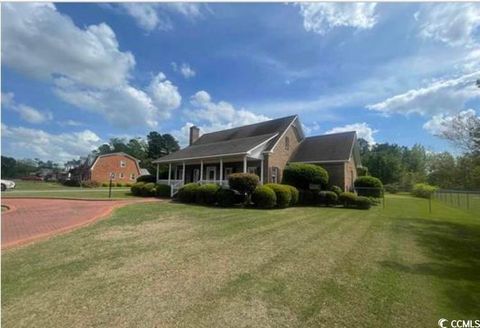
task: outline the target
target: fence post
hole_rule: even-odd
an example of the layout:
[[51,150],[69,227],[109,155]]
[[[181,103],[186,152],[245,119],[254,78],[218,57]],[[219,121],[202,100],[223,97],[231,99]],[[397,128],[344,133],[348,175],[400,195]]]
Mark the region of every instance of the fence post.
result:
[[429,212],[431,215],[432,211],[431,196],[430,198],[429,196]]
[[467,190],[466,195],[466,201],[467,209],[469,209],[469,193]]
[[459,208],[460,206],[460,194],[458,191],[457,196],[457,204]]
[[383,188],[382,192],[383,204],[383,209],[385,209],[385,191]]

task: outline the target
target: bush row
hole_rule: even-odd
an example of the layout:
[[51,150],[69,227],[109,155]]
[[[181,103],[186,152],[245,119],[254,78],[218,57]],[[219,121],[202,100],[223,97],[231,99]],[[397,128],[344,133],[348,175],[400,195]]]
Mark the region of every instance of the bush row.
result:
[[143,182],[137,182],[131,186],[131,193],[136,196],[149,197],[170,197],[170,186],[162,184],[157,184],[150,182],[147,183]]
[[349,192],[341,192],[338,194],[332,191],[321,191],[303,190],[299,190],[300,195],[299,204],[304,205],[317,205],[330,207],[331,206],[336,206],[340,205],[348,208],[369,209],[373,205],[377,205],[378,203],[375,199],[371,197],[359,196],[353,193]]
[[437,187],[424,183],[417,183],[419,184],[415,184],[411,192],[413,196],[423,198],[431,198],[432,194],[437,190]]
[[[81,182],[77,180],[65,180],[62,184],[66,186],[79,187],[88,188],[109,187],[109,183],[107,182],[102,183],[95,181],[83,181]],[[130,187],[134,184],[130,183],[112,182],[112,187]]]

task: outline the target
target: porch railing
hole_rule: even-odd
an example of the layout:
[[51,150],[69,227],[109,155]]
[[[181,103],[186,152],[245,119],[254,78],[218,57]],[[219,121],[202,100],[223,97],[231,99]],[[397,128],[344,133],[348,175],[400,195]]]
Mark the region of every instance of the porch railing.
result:
[[[167,179],[159,179],[158,178],[157,183],[161,184],[170,185],[171,187],[171,197],[173,197],[184,184],[183,180],[179,179],[171,179],[170,181]],[[198,181],[198,183],[203,184],[208,184],[213,183],[217,184],[221,186],[228,187],[228,180],[201,180],[203,181]]]

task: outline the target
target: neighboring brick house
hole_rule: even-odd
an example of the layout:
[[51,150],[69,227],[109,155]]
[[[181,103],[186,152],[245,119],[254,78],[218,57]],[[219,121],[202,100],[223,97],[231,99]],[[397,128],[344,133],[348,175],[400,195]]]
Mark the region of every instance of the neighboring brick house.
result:
[[[310,163],[320,165],[328,171],[330,176],[330,183],[337,185],[346,190],[352,189],[354,180],[357,176],[356,168],[361,166],[356,134],[355,131],[310,137],[305,137],[301,124],[297,115],[286,117],[231,129],[204,134],[201,136],[198,128],[194,126],[190,128],[190,145],[183,149],[153,161],[157,164],[157,180],[177,187],[190,182],[212,182],[226,185],[229,174],[239,172],[248,172],[258,174],[262,183],[275,182],[281,183],[283,171],[286,165],[293,162]],[[169,178],[165,180],[158,180],[158,168],[160,164],[169,166]]]
[[139,160],[125,153],[120,152],[116,153],[111,153],[97,156],[89,166],[84,175],[82,180],[89,180],[102,183],[109,182],[111,177],[113,182],[122,183],[132,183],[136,182],[137,177],[141,175],[141,169],[139,165]]

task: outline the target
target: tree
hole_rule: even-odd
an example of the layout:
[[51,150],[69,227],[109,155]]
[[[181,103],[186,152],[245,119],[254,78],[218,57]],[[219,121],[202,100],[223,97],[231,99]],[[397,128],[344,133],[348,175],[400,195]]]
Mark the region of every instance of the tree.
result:
[[428,156],[428,180],[429,184],[442,188],[449,189],[458,188],[457,176],[457,170],[456,166],[455,159],[451,154],[447,152],[441,153],[433,153]]
[[480,154],[480,117],[475,114],[475,112],[470,110],[461,112],[457,115],[453,116],[451,120],[445,120],[442,124],[443,128],[439,134],[440,137],[450,141],[455,145],[463,149],[464,151],[469,153]]
[[147,135],[148,149],[148,157],[151,159],[156,159],[169,154],[176,151],[180,149],[178,142],[174,137],[169,134],[162,135],[156,131],[152,131]]

